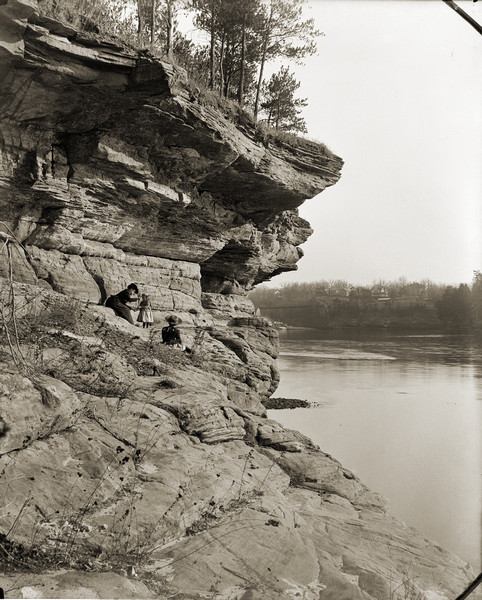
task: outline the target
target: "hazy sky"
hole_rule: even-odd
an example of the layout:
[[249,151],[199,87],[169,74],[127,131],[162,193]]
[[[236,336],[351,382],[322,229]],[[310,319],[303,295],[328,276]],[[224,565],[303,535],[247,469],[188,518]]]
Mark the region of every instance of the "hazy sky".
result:
[[[315,232],[303,247],[306,256],[298,263],[298,271],[275,277],[270,285],[278,285],[284,282],[341,279],[363,284],[379,279],[397,279],[400,275],[416,281],[426,278],[442,283],[471,282],[473,269],[482,269],[482,60],[482,36],[440,0],[311,0],[304,14],[314,17],[318,28],[326,34],[319,41],[317,55],[306,60],[303,67],[292,65],[300,82],[299,97],[307,97],[309,105],[304,113],[310,137],[325,144],[345,161],[341,181],[301,207],[300,214],[310,222]],[[482,2],[458,0],[459,5],[478,22],[482,22]]]

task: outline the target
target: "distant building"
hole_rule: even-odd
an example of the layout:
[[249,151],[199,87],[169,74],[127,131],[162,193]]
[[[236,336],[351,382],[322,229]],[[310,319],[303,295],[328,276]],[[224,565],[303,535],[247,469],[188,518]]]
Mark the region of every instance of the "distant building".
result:
[[372,287],[370,291],[373,298],[377,300],[387,300],[389,299],[389,295],[387,291],[384,286],[380,285],[377,285]]

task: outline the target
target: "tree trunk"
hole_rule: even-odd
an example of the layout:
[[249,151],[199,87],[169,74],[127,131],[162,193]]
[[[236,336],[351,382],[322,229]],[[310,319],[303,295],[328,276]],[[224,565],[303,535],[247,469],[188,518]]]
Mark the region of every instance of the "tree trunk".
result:
[[270,107],[269,109],[267,121],[267,126],[269,127],[271,126],[272,112],[272,108]]
[[155,36],[155,18],[156,0],[151,0],[151,13],[150,18],[151,22],[150,23],[151,33],[150,38],[151,48],[154,44]]
[[[224,84],[223,95],[227,98],[229,94],[229,89],[231,81],[232,74],[232,70],[230,65],[228,64],[226,69],[224,71]],[[230,48],[231,45],[229,39],[226,42],[225,55],[229,56],[231,51]]]
[[219,68],[220,82],[219,87],[221,97],[223,95],[224,83],[224,66],[223,61],[224,63],[225,41],[225,31],[223,31],[221,42],[219,62]]
[[263,78],[264,65],[266,60],[266,54],[270,29],[273,16],[273,10],[271,6],[271,8],[269,19],[267,24],[263,41],[263,45],[259,77],[257,85],[255,102],[254,111],[254,116],[257,120],[259,105],[260,92]]
[[256,121],[259,108],[260,91],[263,79],[263,75],[266,53],[266,39],[263,45],[263,51],[261,59],[260,67],[260,71],[257,85],[255,101],[254,110],[254,117]]
[[214,63],[215,59],[215,8],[213,3],[211,6],[211,13],[210,48],[210,55],[209,53],[210,61],[210,71],[209,88],[212,89],[214,88],[215,71],[215,67]]
[[166,24],[166,54],[169,59],[171,59],[173,55],[173,44],[174,22],[174,18],[173,11],[174,13],[173,4],[174,0],[167,0],[166,13],[166,17],[167,21]]
[[144,28],[143,17],[143,9],[142,0],[137,0],[137,19],[138,23],[137,32],[137,38],[139,46],[143,45],[143,33]]
[[246,44],[246,20],[244,16],[242,28],[241,53],[240,79],[238,90],[238,101],[240,106],[244,105],[243,104],[244,92],[245,64]]
[[224,89],[223,94],[225,98],[228,98],[229,94],[229,89],[231,81],[231,72],[228,68],[228,70],[225,76],[224,85]]
[[228,97],[228,93],[230,81],[229,73],[225,78],[224,85],[223,93],[223,97],[227,98]]

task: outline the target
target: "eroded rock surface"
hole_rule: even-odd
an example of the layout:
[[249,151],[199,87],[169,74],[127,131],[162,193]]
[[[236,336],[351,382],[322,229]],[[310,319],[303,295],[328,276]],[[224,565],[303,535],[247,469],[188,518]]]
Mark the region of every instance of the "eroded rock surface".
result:
[[[34,539],[47,564],[40,576],[32,572],[21,575],[21,586],[10,572],[3,575],[14,597],[80,597],[89,588],[89,597],[168,597],[176,594],[195,600],[210,594],[216,598],[375,598],[403,598],[411,590],[421,598],[449,600],[467,584],[473,574],[463,562],[415,530],[387,515],[387,501],[369,489],[352,473],[296,431],[285,430],[275,421],[266,419],[259,405],[242,408],[229,397],[229,381],[216,375],[214,366],[183,358],[163,365],[162,375],[144,375],[134,368],[148,340],[140,338],[132,341],[127,363],[134,372],[127,387],[118,373],[120,395],[93,394],[97,382],[66,374],[71,386],[54,377],[38,374],[42,369],[30,359],[31,377],[21,374],[4,352],[1,383],[7,409],[3,414],[11,426],[1,441],[0,469],[5,486],[0,526],[11,541],[28,546]],[[109,331],[109,354],[120,354],[128,332],[116,329],[116,321],[109,313],[91,322],[83,353],[95,363],[104,332]],[[59,335],[68,340],[56,345],[73,357],[79,354],[76,338],[54,330],[44,333],[45,352]],[[70,560],[70,569],[47,569],[50,556]],[[62,366],[72,362],[65,360],[54,368],[59,379]],[[108,578],[112,576],[113,590],[106,596]]]
[[[352,473],[302,435],[267,418],[262,401],[277,388],[277,333],[270,323],[256,317],[246,293],[255,284],[296,266],[303,244],[312,230],[299,216],[296,207],[338,180],[342,162],[321,144],[264,142],[249,122],[234,123],[190,91],[182,71],[124,46],[94,38],[41,15],[34,0],[8,0],[0,4],[0,266],[1,333],[0,342],[0,474],[2,486],[0,513],[0,580],[8,598],[165,598],[377,600],[400,599],[451,600],[464,589],[474,574],[461,560],[389,515],[387,501],[371,491]],[[141,330],[114,316],[102,301],[134,280],[151,298],[155,314],[154,328]],[[159,335],[165,316],[173,312],[182,317],[182,334],[192,353],[162,348]]]

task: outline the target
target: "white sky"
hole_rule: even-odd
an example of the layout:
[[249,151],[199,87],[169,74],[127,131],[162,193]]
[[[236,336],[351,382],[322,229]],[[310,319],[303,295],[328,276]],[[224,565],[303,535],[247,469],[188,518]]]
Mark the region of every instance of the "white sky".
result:
[[[393,280],[403,275],[414,282],[426,278],[448,284],[472,281],[472,270],[482,268],[482,110],[482,36],[440,0],[310,0],[304,15],[314,17],[318,28],[326,34],[318,40],[318,55],[305,59],[305,66],[291,65],[301,83],[298,97],[307,97],[309,105],[303,113],[308,125],[308,136],[324,143],[345,160],[341,181],[301,207],[300,214],[310,222],[315,232],[303,247],[306,256],[298,263],[298,271],[273,278],[271,285],[294,281],[315,281],[321,279],[345,279],[353,283],[367,284],[379,279]],[[482,3],[458,0],[458,4],[478,22],[482,22]]]

